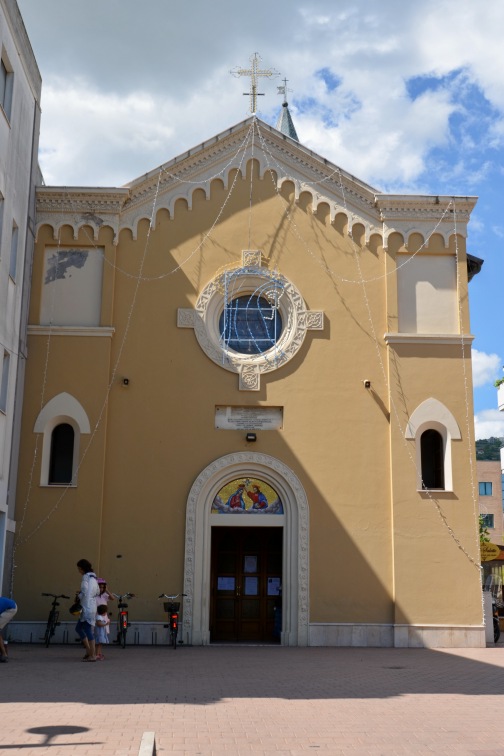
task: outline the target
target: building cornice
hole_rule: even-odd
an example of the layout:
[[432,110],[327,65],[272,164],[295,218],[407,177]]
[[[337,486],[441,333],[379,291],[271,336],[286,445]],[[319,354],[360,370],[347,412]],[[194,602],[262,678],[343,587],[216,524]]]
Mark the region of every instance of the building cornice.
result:
[[[476,198],[420,195],[390,195],[381,193],[267,124],[250,118],[162,165],[121,188],[41,187],[37,190],[37,229],[46,223],[52,226],[55,239],[62,225],[72,225],[76,239],[80,228],[86,224],[93,229],[93,240],[97,241],[100,228],[106,224],[113,229],[115,243],[120,230],[129,229],[136,240],[139,221],[151,219],[153,202],[156,197],[156,211],[167,209],[170,218],[174,218],[176,202],[182,198],[192,210],[194,192],[201,189],[209,199],[212,180],[220,179],[228,190],[231,186],[237,169],[245,178],[248,162],[253,159],[258,162],[261,179],[272,177],[279,191],[285,182],[293,182],[296,202],[304,193],[309,195],[312,213],[316,213],[320,204],[328,205],[331,223],[338,213],[347,216],[349,229],[358,222],[364,226],[366,243],[373,233],[382,236],[385,248],[391,233],[399,232],[406,241],[410,233],[419,232],[427,239],[434,229],[443,236],[446,244],[455,229],[464,237],[471,211],[476,203]],[[252,126],[254,130],[254,139],[249,138]]]
[[457,345],[472,344],[475,337],[473,335],[455,334],[442,334],[390,333],[385,333],[383,338],[386,344],[390,345],[397,344],[420,344],[443,345]]
[[29,325],[27,330],[29,336],[47,336],[56,337],[60,336],[87,337],[104,337],[111,338],[115,332],[115,328],[107,326],[95,327],[91,326],[87,327],[71,326],[43,325],[39,326],[35,325]]

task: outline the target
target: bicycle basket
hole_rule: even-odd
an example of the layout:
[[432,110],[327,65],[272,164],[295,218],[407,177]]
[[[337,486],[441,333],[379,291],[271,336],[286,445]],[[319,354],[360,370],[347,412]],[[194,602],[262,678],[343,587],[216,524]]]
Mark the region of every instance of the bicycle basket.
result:
[[173,612],[178,612],[180,608],[180,602],[164,602],[164,611],[168,613]]
[[80,601],[76,601],[70,606],[69,611],[71,614],[77,616],[81,614],[82,608]]

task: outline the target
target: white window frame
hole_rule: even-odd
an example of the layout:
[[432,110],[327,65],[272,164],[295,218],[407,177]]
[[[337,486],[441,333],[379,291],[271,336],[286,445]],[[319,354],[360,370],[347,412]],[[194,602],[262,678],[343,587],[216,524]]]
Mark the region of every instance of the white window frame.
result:
[[[449,492],[453,492],[452,448],[451,441],[461,439],[460,429],[454,417],[448,408],[438,400],[430,398],[420,404],[412,414],[406,428],[405,435],[406,440],[415,440],[416,453],[416,483],[417,491],[422,492],[431,490]],[[424,432],[430,429],[438,431],[443,439],[444,489],[433,489],[423,488],[422,481],[421,437]]]
[[[90,433],[90,425],[88,417],[83,407],[73,396],[65,392],[52,398],[40,412],[34,426],[34,433],[43,433],[40,485],[46,487],[77,487],[80,447],[80,435]],[[49,483],[49,475],[52,434],[54,428],[63,423],[71,425],[74,430],[74,445],[73,454],[72,477],[70,484],[63,484]]]
[[0,411],[5,415],[7,411],[8,393],[10,362],[10,356],[9,352],[5,351],[3,353],[1,381],[0,386]]
[[14,221],[12,227],[11,245],[10,252],[9,271],[9,275],[12,281],[16,282],[18,259],[19,231],[17,224]]
[[2,50],[0,62],[0,105],[8,121],[10,121],[12,109],[13,89],[13,84],[14,76],[12,68],[4,50]]

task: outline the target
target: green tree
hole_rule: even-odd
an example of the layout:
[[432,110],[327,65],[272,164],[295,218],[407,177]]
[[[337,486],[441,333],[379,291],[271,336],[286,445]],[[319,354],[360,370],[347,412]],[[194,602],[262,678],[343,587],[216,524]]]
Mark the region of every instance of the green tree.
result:
[[479,532],[480,544],[486,543],[490,543],[490,535],[488,530],[485,525],[484,516],[480,514],[479,517]]

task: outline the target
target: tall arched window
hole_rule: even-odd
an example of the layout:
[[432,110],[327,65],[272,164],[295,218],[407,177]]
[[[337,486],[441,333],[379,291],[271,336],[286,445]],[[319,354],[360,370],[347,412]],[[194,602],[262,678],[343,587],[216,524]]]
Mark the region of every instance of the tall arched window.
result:
[[437,431],[433,429],[428,429],[423,432],[421,436],[421,466],[422,488],[427,489],[445,489],[444,472],[444,447],[442,435]]
[[48,481],[49,485],[60,484],[70,484],[72,480],[73,472],[74,444],[75,436],[73,427],[67,423],[61,423],[54,428],[51,435],[51,444]]

